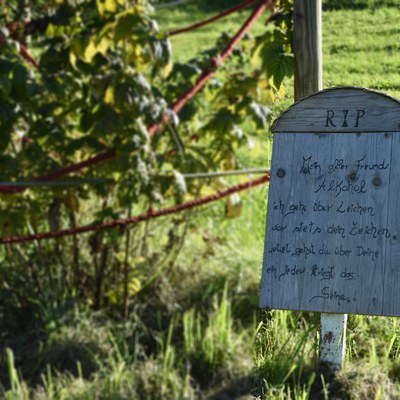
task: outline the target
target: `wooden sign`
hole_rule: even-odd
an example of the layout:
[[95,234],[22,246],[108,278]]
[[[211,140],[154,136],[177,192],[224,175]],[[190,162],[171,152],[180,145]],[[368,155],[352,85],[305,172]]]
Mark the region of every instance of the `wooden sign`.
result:
[[265,243],[260,307],[340,313],[400,316],[400,103],[387,95],[359,88],[344,87],[325,90],[297,102],[278,118],[273,127],[274,139]]

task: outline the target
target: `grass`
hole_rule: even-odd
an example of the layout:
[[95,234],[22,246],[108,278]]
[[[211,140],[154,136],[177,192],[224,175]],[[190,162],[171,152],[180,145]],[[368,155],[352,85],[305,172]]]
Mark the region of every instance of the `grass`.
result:
[[374,10],[339,10],[323,13],[323,20],[324,32],[323,36],[324,62],[324,76],[325,86],[347,85],[362,86],[385,92],[398,98],[400,97],[400,26],[398,22],[399,14],[398,8],[381,8]]
[[[88,306],[74,303],[72,293],[63,304],[53,302],[51,295],[42,302],[33,301],[27,308],[41,324],[32,325],[29,318],[19,329],[17,324],[13,325],[12,335],[6,336],[6,325],[0,335],[0,342],[10,346],[0,354],[0,397],[6,399],[227,399],[239,398],[288,399],[395,399],[400,397],[400,326],[398,320],[393,318],[349,316],[347,339],[347,361],[343,370],[333,375],[316,368],[318,314],[283,311],[258,311],[258,295],[262,261],[267,188],[260,187],[241,195],[244,210],[239,218],[225,219],[225,205],[223,201],[192,212],[185,245],[172,269],[169,265],[134,298],[133,310],[128,319],[122,320],[111,311],[94,313]],[[324,85],[362,85],[400,97],[400,38],[397,7],[382,7],[375,10],[333,10],[324,12]],[[173,38],[176,60],[184,62],[212,44],[223,29],[234,32],[247,15],[247,11],[197,32]],[[204,18],[209,13],[189,6],[156,12],[163,29],[186,25]],[[254,150],[239,154],[239,166],[266,166],[270,157],[271,142],[266,136],[257,141]],[[152,236],[150,244],[156,246],[160,229],[168,230],[168,225],[158,222],[147,227]],[[274,109],[275,116],[292,102],[292,86],[289,81],[287,95]],[[260,32],[264,29],[261,23],[255,29]]]
[[[232,34],[237,32],[240,27],[251,13],[250,8],[249,9],[234,13],[212,24],[202,27],[201,29],[185,33],[180,35],[172,36],[171,41],[173,52],[174,61],[184,63],[201,52],[208,49],[214,45],[216,40],[223,31]],[[199,9],[194,5],[182,6],[170,9],[162,9],[155,12],[155,16],[160,22],[160,28],[165,31],[170,31],[191,25],[210,17],[210,16],[218,14],[218,11],[208,12]],[[252,27],[252,32],[262,33],[264,29],[263,22],[263,17]],[[190,42],[190,46],[186,45]]]

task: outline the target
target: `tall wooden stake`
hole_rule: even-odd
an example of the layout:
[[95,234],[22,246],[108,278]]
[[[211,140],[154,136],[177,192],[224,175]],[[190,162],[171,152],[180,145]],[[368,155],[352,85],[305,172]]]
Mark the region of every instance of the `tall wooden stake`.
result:
[[294,96],[296,100],[314,93],[322,89],[322,6],[322,0],[295,0],[294,5],[294,33],[293,42],[295,61],[294,88]]
[[321,0],[294,0],[294,40],[295,70],[295,98],[296,100],[316,92],[322,90],[322,7]]
[[[322,89],[322,0],[294,0],[294,42],[295,68],[295,99],[298,100],[303,97],[310,95]],[[340,369],[343,363],[345,352],[345,340],[347,320],[347,314],[327,314],[321,313],[321,320],[320,343],[320,362],[328,365],[333,369]]]

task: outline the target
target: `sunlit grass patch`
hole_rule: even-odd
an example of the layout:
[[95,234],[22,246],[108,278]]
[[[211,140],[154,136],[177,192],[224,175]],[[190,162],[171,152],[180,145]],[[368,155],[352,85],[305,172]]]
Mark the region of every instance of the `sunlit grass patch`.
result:
[[400,37],[399,14],[398,8],[383,7],[375,9],[355,10],[340,10],[323,13],[324,82],[326,87],[340,85],[347,85],[362,86],[377,90],[385,91],[394,96],[400,97]]

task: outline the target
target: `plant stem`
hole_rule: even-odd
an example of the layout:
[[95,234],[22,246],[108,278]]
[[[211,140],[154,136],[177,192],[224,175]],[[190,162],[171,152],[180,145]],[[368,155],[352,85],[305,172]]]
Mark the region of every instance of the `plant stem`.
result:
[[[124,283],[123,304],[123,308],[122,313],[124,318],[127,318],[128,314],[128,299],[129,295],[128,291],[129,275],[129,268],[130,242],[130,230],[128,227],[126,230],[125,252],[124,261]],[[132,212],[132,206],[130,203],[128,210],[128,218],[131,218]]]

